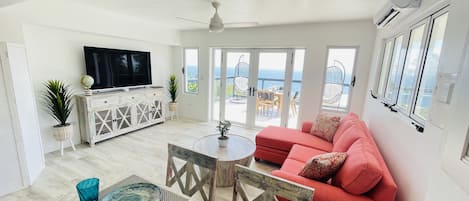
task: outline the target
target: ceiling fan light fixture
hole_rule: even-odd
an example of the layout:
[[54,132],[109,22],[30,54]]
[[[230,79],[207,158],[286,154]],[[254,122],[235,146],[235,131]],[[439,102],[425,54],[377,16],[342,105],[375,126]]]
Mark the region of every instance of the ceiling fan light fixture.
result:
[[214,13],[216,14],[211,18],[209,26],[209,31],[212,32],[218,33],[223,31],[224,29],[224,25],[222,20],[219,16],[218,13]]
[[224,30],[224,26],[223,22],[221,18],[218,14],[218,8],[220,5],[221,4],[217,1],[212,1],[212,5],[215,9],[215,12],[213,17],[211,18],[209,26],[209,31],[212,32],[218,33],[223,31]]

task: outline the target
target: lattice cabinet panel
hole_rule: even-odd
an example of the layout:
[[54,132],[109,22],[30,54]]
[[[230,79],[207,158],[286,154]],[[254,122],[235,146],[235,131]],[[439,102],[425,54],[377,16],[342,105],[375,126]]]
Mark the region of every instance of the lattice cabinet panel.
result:
[[152,121],[157,120],[161,120],[159,119],[163,118],[163,109],[162,105],[163,105],[161,100],[153,100],[151,104],[150,113],[150,118]]
[[132,106],[130,105],[127,105],[123,106],[119,106],[115,111],[116,118],[115,119],[115,125],[117,130],[122,130],[130,128],[132,125],[132,115],[131,117]]
[[95,127],[96,133],[95,135],[100,136],[104,136],[109,135],[112,133],[113,129],[113,120],[112,109],[106,109],[102,110],[99,110],[94,112],[95,123]]

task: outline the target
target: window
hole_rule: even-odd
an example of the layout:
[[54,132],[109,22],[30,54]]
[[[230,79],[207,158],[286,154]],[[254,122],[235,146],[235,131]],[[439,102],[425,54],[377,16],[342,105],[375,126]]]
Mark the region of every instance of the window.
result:
[[357,48],[328,48],[328,54],[326,70],[324,79],[323,94],[322,103],[321,108],[325,110],[330,110],[338,112],[347,112],[349,108],[350,98],[351,92],[351,88],[354,84],[354,78],[353,73],[357,51]]
[[398,110],[421,124],[428,118],[433,91],[435,86],[439,60],[448,16],[448,12],[444,9],[436,13],[411,28],[408,34],[395,37],[390,39],[385,42],[381,65],[381,71],[377,87],[378,93],[388,105],[397,105]]
[[446,28],[446,24],[448,16],[448,12],[438,17],[433,20],[433,26],[429,44],[422,76],[419,87],[417,97],[417,101],[414,110],[414,114],[420,118],[427,119],[429,115],[429,109],[431,102],[433,91],[436,85],[437,75],[439,60]]
[[391,64],[392,54],[394,44],[394,40],[389,40],[389,41],[385,43],[385,46],[382,61],[382,69],[380,74],[380,78],[378,86],[378,94],[379,96],[383,96],[387,80],[386,79],[386,78],[388,75]]
[[418,71],[420,66],[421,56],[424,43],[424,36],[426,25],[427,24],[423,24],[412,30],[410,34],[409,44],[408,46],[404,69],[402,75],[401,80],[397,102],[397,106],[401,109],[408,113],[411,104],[413,93],[415,90],[415,83],[418,75]]
[[184,49],[184,91],[187,93],[198,93],[199,89],[199,85],[198,76],[199,72],[198,65],[198,49],[191,48],[188,48]]
[[403,55],[402,53],[404,50],[403,44],[404,38],[403,34],[394,40],[393,52],[388,78],[384,78],[385,80],[387,79],[387,81],[385,91],[385,96],[384,94],[385,99],[392,102],[397,94],[398,92],[399,84],[400,78],[399,80],[400,71],[400,67]]

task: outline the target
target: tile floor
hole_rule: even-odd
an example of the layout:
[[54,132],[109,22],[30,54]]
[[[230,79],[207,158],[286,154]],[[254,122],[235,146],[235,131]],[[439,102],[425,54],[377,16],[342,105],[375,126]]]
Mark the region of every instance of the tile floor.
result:
[[[79,201],[75,188],[76,183],[85,178],[92,177],[99,177],[101,182],[100,188],[105,188],[133,174],[159,185],[164,185],[166,173],[167,151],[167,143],[172,143],[186,147],[192,147],[193,142],[204,135],[217,133],[215,127],[217,123],[203,123],[185,120],[175,120],[127,134],[98,144],[92,148],[87,145],[79,145],[74,153],[69,147],[62,158],[59,152],[54,152],[46,154],[46,167],[40,176],[31,187],[22,190],[5,196],[0,197],[0,201]],[[254,141],[254,136],[259,131],[237,127],[233,127],[231,133],[238,134],[249,138]],[[217,201],[231,200],[232,188],[216,188]],[[266,172],[270,171],[279,167],[264,163],[252,162],[251,168]],[[197,196],[190,200],[200,200]]]

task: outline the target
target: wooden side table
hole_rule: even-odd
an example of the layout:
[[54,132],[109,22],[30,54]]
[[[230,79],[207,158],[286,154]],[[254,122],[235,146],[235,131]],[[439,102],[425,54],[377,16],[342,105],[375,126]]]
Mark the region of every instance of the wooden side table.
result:
[[237,164],[245,166],[249,166],[252,160],[255,149],[255,144],[250,139],[237,135],[227,135],[229,136],[227,147],[219,147],[218,142],[219,134],[205,136],[199,139],[194,143],[193,147],[195,151],[217,158],[219,160],[217,168],[217,187],[229,187],[233,186],[234,182],[235,174],[235,165]]

